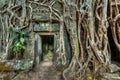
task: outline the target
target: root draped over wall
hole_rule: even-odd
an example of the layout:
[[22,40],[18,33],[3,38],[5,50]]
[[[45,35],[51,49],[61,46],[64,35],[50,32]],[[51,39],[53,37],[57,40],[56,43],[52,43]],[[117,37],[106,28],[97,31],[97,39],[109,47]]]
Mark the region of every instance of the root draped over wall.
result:
[[[89,75],[90,76],[95,79],[96,78],[97,79],[100,74],[98,73],[102,73],[109,72],[109,67],[108,67],[111,63],[111,50],[109,44],[107,32],[109,26],[111,29],[112,37],[119,52],[120,54],[120,31],[119,22],[120,14],[119,12],[120,8],[119,1],[115,0],[114,1],[108,0],[47,0],[42,0],[38,1],[34,0],[10,0],[8,4],[5,4],[0,7],[0,30],[2,30],[1,37],[3,40],[2,45],[3,43],[3,50],[7,55],[9,52],[9,48],[13,41],[10,40],[10,36],[12,35],[8,30],[12,28],[13,29],[22,29],[20,30],[27,28],[31,31],[31,34],[33,34],[32,29],[32,10],[33,12],[32,4],[36,4],[40,6],[48,7],[50,10],[50,21],[54,20],[53,19],[52,15],[54,14],[56,16],[56,20],[60,23],[60,47],[58,52],[59,56],[63,61],[65,64],[66,62],[65,49],[64,32],[65,34],[64,30],[68,34],[69,34],[70,43],[72,50],[72,59],[69,65],[63,72],[63,78],[66,80],[74,79],[87,80],[86,77],[89,78]],[[53,7],[54,3],[55,4],[58,3],[61,5],[62,9],[61,12],[57,7]],[[31,36],[32,40],[34,43],[33,35],[32,37]]]

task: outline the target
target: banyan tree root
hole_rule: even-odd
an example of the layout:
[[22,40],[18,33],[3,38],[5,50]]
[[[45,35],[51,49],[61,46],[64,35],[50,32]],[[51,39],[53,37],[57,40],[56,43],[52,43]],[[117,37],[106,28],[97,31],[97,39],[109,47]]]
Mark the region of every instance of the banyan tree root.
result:
[[[108,67],[111,63],[111,50],[109,45],[107,31],[109,27],[111,28],[112,32],[111,32],[113,37],[112,37],[118,50],[119,50],[120,53],[120,32],[119,21],[120,15],[119,11],[120,7],[119,0],[10,0],[9,4],[7,4],[3,5],[0,9],[0,25],[2,28],[3,47],[4,47],[5,53],[9,54],[9,48],[11,44],[12,46],[13,41],[9,40],[12,34],[6,31],[12,28],[13,29],[23,29],[27,28],[32,31],[33,26],[30,26],[32,18],[32,13],[33,9],[32,5],[35,4],[39,6],[47,7],[50,11],[49,20],[52,24],[52,15],[56,16],[56,20],[60,23],[60,44],[59,48],[57,52],[62,61],[62,63],[67,64],[66,58],[67,59],[65,48],[65,34],[66,32],[69,36],[68,37],[70,41],[70,45],[72,50],[71,55],[72,55],[72,59],[69,65],[63,72],[63,78],[66,80],[74,79],[77,80],[97,79],[100,75],[99,73],[104,73],[109,72],[109,67]],[[62,9],[61,11],[54,7],[52,6],[57,3],[61,4]]]

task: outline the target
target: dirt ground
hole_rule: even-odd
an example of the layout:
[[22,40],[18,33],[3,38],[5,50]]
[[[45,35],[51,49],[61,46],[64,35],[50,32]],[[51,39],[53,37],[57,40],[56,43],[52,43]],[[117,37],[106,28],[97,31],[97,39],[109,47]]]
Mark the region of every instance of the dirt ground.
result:
[[34,70],[29,71],[25,72],[5,72],[7,73],[3,72],[3,74],[1,71],[0,76],[0,80],[63,80],[61,77],[61,72],[57,71],[51,60],[43,60],[45,61],[41,62],[39,66]]

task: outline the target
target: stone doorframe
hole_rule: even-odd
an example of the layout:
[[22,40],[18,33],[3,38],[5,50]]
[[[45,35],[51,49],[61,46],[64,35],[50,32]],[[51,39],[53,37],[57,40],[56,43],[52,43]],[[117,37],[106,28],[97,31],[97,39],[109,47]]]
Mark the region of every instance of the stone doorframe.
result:
[[49,35],[47,36],[52,35],[54,36],[54,51],[53,60],[54,62],[57,58],[57,53],[56,52],[58,44],[57,40],[58,36],[58,33],[60,32],[35,32],[35,51],[36,61],[38,65],[41,61],[42,55],[41,57],[42,53],[42,40],[41,36],[44,35]]

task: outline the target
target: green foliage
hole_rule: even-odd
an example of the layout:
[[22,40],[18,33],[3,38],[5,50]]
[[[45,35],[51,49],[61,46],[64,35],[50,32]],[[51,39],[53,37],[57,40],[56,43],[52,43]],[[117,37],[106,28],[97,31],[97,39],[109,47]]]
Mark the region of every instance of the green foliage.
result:
[[50,45],[46,43],[46,44],[43,45],[43,50],[45,59],[46,58],[52,58],[53,56],[53,52],[54,48],[53,45]]
[[26,48],[26,37],[28,37],[28,30],[23,30],[15,29],[11,29],[13,30],[9,30],[13,33],[11,39],[12,40],[14,41],[13,47],[12,47],[14,52],[18,52],[22,50],[25,50]]
[[47,58],[52,58],[53,56],[53,52],[49,50],[48,49],[47,53],[44,54],[44,57]]

